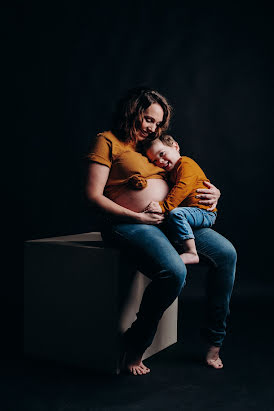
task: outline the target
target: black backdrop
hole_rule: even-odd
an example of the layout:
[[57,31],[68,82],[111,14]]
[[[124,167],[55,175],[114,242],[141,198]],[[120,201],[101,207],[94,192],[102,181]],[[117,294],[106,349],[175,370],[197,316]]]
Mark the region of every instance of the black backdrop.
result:
[[174,107],[174,114],[170,131],[179,141],[183,153],[194,158],[222,193],[219,205],[219,214],[215,229],[232,241],[239,253],[238,276],[243,279],[253,278],[263,282],[272,281],[270,266],[271,194],[273,111],[273,19],[270,10],[261,2],[256,5],[206,3],[147,1],[136,2],[102,1],[98,4],[65,1],[53,3],[42,1],[30,3],[20,10],[19,20],[23,23],[26,48],[23,68],[18,77],[24,92],[24,124],[22,137],[25,149],[24,156],[25,240],[96,230],[96,216],[91,213],[83,194],[84,156],[93,137],[100,131],[108,129],[112,111],[117,100],[128,88],[143,84],[156,88],[166,96]]

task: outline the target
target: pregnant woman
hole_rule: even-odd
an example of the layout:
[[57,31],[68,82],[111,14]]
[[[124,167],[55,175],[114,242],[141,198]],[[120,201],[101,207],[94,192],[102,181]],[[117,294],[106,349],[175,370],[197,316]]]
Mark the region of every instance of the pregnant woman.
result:
[[[169,191],[164,170],[154,165],[138,151],[138,144],[153,134],[157,137],[169,127],[171,108],[166,99],[157,91],[145,88],[137,88],[129,91],[118,103],[111,130],[99,133],[88,156],[89,164],[87,187],[87,197],[105,216],[108,223],[101,229],[104,240],[118,246],[135,259],[138,269],[152,280],[145,290],[136,319],[124,335],[125,349],[123,360],[123,367],[134,375],[145,374],[150,371],[142,362],[142,354],[152,343],[159,322],[164,312],[172,303],[180,293],[186,279],[186,267],[176,250],[160,228],[164,218],[162,214],[143,212],[151,201],[163,201]],[[195,240],[198,253],[206,258],[211,268],[208,275],[207,287],[206,364],[218,369],[223,367],[219,354],[226,332],[226,320],[229,313],[229,304],[235,276],[236,252],[231,243],[221,235],[209,228],[195,230]],[[205,182],[206,188],[198,190],[201,203],[212,206],[208,210],[215,208],[220,194],[219,190],[211,184]]]

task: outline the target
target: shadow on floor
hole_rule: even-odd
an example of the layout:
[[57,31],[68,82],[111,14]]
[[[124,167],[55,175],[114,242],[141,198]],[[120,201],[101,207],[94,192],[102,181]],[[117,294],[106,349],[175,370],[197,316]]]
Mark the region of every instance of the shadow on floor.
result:
[[47,362],[15,359],[2,361],[1,384],[3,410],[19,411],[23,410],[34,411],[141,410],[230,410],[273,410],[274,399],[272,394],[274,385],[273,368],[273,323],[272,314],[274,305],[267,289],[266,294],[241,296],[236,292],[231,301],[231,312],[228,324],[228,332],[222,352],[222,356],[225,366],[223,370],[214,370],[205,366],[203,360],[203,348],[201,343],[199,329],[203,322],[203,298],[186,295],[179,298],[179,319],[178,323],[179,339],[178,343],[148,359],[146,363],[152,370],[150,374],[136,377],[125,375],[96,375],[89,370],[70,368]]

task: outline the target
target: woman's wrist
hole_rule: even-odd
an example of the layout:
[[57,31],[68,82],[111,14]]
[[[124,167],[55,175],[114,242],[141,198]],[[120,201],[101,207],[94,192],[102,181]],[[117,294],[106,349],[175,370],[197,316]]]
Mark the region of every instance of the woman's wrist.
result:
[[127,211],[122,215],[124,216],[121,216],[123,220],[133,223],[131,222],[139,222],[141,221],[141,217],[140,213],[127,209],[124,209]]

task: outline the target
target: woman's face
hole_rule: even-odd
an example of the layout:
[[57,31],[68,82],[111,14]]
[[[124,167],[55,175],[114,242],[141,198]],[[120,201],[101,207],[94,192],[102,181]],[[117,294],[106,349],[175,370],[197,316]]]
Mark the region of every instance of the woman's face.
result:
[[148,137],[148,135],[156,131],[157,127],[160,125],[163,120],[163,117],[164,113],[162,108],[159,104],[155,103],[152,103],[143,113],[143,119],[140,127],[137,133],[137,141],[141,141]]

